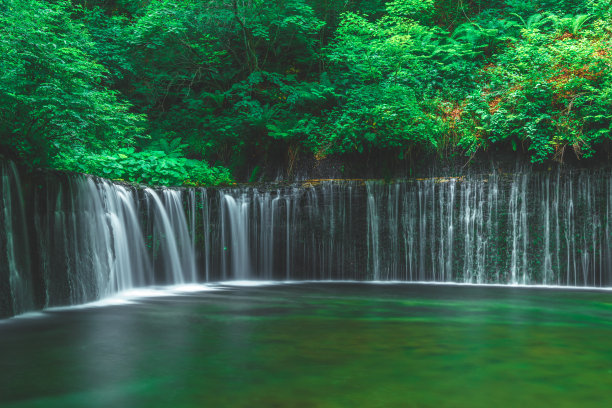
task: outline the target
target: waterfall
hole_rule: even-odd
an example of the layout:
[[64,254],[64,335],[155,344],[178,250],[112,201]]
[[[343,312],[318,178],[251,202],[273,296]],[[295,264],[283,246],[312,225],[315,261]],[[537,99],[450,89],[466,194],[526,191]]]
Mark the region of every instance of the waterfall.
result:
[[188,189],[140,188],[87,176],[49,173],[24,175],[12,163],[0,163],[0,230],[0,315],[6,316],[51,306],[83,303],[137,287],[235,279],[296,280],[381,280],[585,286],[609,286],[612,282],[612,171],[586,170],[535,172],[520,169],[510,174],[495,172],[454,177],[394,181],[322,180],[290,185],[248,186]]
[[[211,248],[212,244],[211,229],[211,220],[210,207],[208,199],[208,194],[206,189],[201,189],[200,192],[201,196],[200,196],[202,207],[202,238],[201,243],[203,247],[203,260],[205,276],[205,280],[209,282],[211,275]],[[195,230],[191,233],[196,234]]]
[[[175,190],[161,191],[161,199],[154,190],[142,190],[91,177],[41,174],[37,176],[26,175],[26,184],[13,164],[0,163],[0,177],[2,181],[0,223],[0,290],[0,316],[14,315],[45,307],[85,303],[133,288],[157,284],[174,284],[198,281],[193,243],[195,235],[188,231],[183,204],[183,193]],[[153,215],[147,217],[147,208],[151,208]],[[155,231],[148,238],[147,231]]]
[[[249,279],[251,276],[251,260],[249,243],[250,207],[252,202],[244,192],[238,199],[228,194],[223,194],[222,199],[227,215],[227,223],[230,233],[224,234],[223,247],[223,251],[228,253],[231,260],[231,275],[224,271],[223,276],[241,280]],[[221,227],[225,230],[225,224]],[[255,222],[259,219],[254,218]],[[270,242],[266,243],[270,246]]]
[[[29,253],[29,239],[26,224],[26,210],[19,175],[15,166],[11,162],[7,165],[0,163],[0,174],[2,185],[0,201],[2,208],[0,215],[0,223],[3,227],[4,234],[0,235],[0,262],[0,280],[2,276],[8,277],[8,282],[2,281],[4,290],[0,291],[1,301],[0,305],[6,302],[5,308],[16,314],[32,309],[34,305],[34,294],[32,284]],[[9,270],[2,271],[5,268]]]
[[[117,292],[153,283],[146,275],[152,269],[146,252],[138,217],[133,193],[122,186],[118,186],[108,182],[95,183],[92,179],[86,179],[89,191],[79,195],[83,202],[83,206],[88,204],[93,205],[82,214],[91,220],[89,235],[86,239],[92,246],[90,253],[95,260],[95,273],[99,294],[105,296]],[[88,266],[84,265],[75,271],[77,276]],[[100,259],[100,254],[105,254],[105,259]]]
[[[374,280],[380,280],[381,276],[380,265],[380,251],[379,253],[380,244],[379,231],[380,219],[378,215],[378,207],[375,198],[379,194],[375,194],[375,185],[370,182],[366,183],[367,191],[367,231],[368,253],[368,262],[371,266]],[[393,218],[390,216],[388,221],[393,222]]]
[[195,283],[197,279],[194,250],[187,226],[186,217],[182,207],[181,194],[177,191],[164,189],[162,192],[164,200],[153,190],[147,187],[146,194],[153,200],[155,217],[155,226],[158,237],[159,252],[164,261],[165,281],[172,284]]

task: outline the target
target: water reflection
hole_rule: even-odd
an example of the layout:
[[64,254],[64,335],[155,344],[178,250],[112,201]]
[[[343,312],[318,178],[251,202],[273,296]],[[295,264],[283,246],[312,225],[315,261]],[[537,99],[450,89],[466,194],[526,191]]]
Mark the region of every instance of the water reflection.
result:
[[180,296],[148,297],[131,304],[101,308],[54,310],[42,318],[16,319],[0,325],[1,407],[152,407],[395,406],[445,406],[474,407],[537,405],[600,407],[612,404],[612,352],[608,343],[612,330],[610,293],[604,292],[482,287],[340,283],[305,283],[258,286],[220,286],[223,290],[186,293]]

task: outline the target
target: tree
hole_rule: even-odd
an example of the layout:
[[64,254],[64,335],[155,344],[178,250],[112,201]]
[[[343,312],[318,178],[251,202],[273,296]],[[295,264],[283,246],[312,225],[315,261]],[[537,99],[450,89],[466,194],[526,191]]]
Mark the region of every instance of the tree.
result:
[[4,56],[0,61],[0,123],[1,145],[13,154],[35,165],[43,165],[52,160],[60,152],[91,149],[111,148],[133,144],[135,139],[142,136],[143,116],[131,113],[129,104],[119,98],[117,92],[108,89],[102,83],[108,71],[90,56],[93,44],[83,25],[72,18],[71,2],[62,0],[55,2],[6,0],[0,7],[0,54]]

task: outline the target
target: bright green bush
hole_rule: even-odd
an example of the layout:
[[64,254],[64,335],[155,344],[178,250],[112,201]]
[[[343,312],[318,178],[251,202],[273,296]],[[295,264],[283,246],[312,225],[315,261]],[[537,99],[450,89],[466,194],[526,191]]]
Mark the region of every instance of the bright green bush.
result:
[[228,170],[222,167],[212,167],[203,161],[191,160],[184,157],[178,157],[159,150],[146,150],[137,152],[132,148],[123,148],[113,152],[106,152],[99,154],[84,152],[80,155],[60,155],[55,158],[55,166],[60,169],[98,175],[115,180],[153,185],[182,186],[194,186],[232,184],[233,182]]
[[464,125],[466,130],[462,143],[471,151],[498,143],[507,143],[516,150],[519,146],[529,151],[532,161],[538,163],[551,159],[562,160],[565,153],[570,149],[580,158],[587,158],[593,155],[598,144],[610,140],[612,121],[612,59],[612,43],[606,22],[599,20],[593,21],[588,28],[581,25],[586,21],[584,17],[567,17],[562,19],[549,15],[550,26],[544,30],[543,26],[523,30],[519,39],[501,53],[482,74],[482,83],[477,91],[468,99]]

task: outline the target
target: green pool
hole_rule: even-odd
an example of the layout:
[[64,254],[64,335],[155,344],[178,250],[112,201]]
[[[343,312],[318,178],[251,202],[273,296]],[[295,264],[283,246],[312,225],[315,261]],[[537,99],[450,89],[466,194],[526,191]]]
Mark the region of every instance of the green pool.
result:
[[494,407],[612,407],[612,291],[412,284],[322,283],[297,283],[256,286],[214,285],[211,290],[159,297],[146,297],[126,305],[56,310],[0,322],[0,408],[47,407]]

